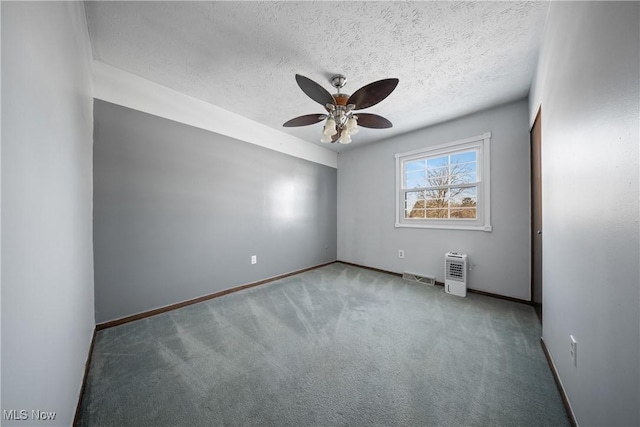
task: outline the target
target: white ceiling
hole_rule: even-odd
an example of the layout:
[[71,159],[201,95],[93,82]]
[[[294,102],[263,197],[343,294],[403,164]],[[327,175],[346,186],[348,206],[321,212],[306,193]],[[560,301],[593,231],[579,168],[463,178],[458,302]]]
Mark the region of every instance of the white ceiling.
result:
[[[319,145],[338,151],[382,139],[523,97],[528,93],[538,54],[548,2],[333,2],[317,1],[295,2],[130,2],[92,1],[85,3],[90,35],[95,59]],[[284,122],[296,116],[323,112],[323,108],[305,95],[298,87],[294,77],[296,73],[307,76],[334,93],[328,81],[332,74],[346,74],[348,81],[342,92],[351,93],[368,83],[385,78],[395,77],[401,80],[396,90],[384,101],[364,111],[385,116],[395,125],[392,129],[380,130],[361,129],[350,146],[319,143],[323,124],[294,128],[282,128]]]

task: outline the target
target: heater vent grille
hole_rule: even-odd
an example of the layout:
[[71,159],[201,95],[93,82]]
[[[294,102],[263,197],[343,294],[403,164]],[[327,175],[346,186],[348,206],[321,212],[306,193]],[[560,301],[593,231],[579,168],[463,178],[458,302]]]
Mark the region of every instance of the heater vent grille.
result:
[[435,277],[428,276],[416,274],[414,273],[404,272],[402,277],[406,280],[413,281],[426,284],[432,286],[436,285],[435,284]]
[[446,280],[454,280],[464,282],[465,280],[465,273],[464,264],[462,261],[452,260],[447,259],[446,264]]

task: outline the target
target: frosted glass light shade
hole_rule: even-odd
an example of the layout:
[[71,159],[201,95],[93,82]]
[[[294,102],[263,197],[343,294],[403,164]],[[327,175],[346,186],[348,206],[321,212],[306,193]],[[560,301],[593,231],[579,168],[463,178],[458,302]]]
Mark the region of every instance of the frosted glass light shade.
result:
[[351,137],[351,132],[348,130],[350,129],[345,129],[342,133],[338,141],[339,143],[344,144],[348,144],[352,142]]
[[323,131],[323,135],[329,136],[333,136],[337,133],[336,124],[335,120],[332,118],[328,118],[325,124],[324,130]]
[[347,120],[346,125],[346,129],[349,130],[350,135],[352,135],[356,134],[359,130],[357,126],[357,120],[355,116],[352,116]]

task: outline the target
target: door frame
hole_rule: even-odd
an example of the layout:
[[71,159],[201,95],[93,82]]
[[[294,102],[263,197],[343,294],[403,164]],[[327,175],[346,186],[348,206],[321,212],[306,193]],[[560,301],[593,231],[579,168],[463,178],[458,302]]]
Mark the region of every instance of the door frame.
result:
[[[544,289],[542,272],[543,234],[539,237],[537,236],[538,230],[542,231],[543,227],[542,220],[542,178],[541,174],[542,170],[542,107],[539,105],[534,119],[529,129],[530,139],[530,163],[531,169],[530,173],[531,219],[531,279],[530,288],[531,302],[541,323],[543,322],[542,313],[542,297]],[[539,287],[540,301],[536,302],[536,260],[540,263],[539,282]],[[539,126],[539,140],[536,148],[533,142],[533,132],[536,125]],[[539,197],[537,200],[534,190],[536,183],[534,179],[537,176],[539,183],[538,193]],[[536,258],[536,240],[540,238],[539,259]],[[535,215],[536,209],[538,209],[540,225],[539,230],[538,228]],[[534,151],[537,147],[537,156],[534,156]],[[534,163],[537,157],[538,163]]]

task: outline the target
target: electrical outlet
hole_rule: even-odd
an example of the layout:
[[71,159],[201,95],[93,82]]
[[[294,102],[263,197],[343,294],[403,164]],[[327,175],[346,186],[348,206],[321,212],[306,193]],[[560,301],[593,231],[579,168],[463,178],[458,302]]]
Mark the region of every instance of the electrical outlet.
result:
[[255,255],[251,256],[251,264],[257,264],[257,257],[258,256]]
[[570,355],[574,365],[575,366],[577,367],[577,342],[573,335],[570,335]]
[[398,253],[398,257],[400,258],[404,258],[404,250],[399,250]]

